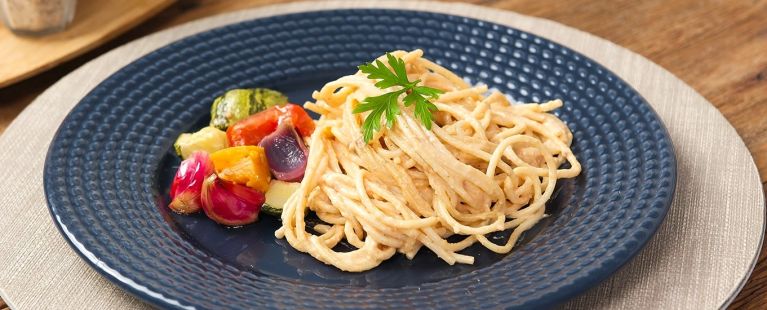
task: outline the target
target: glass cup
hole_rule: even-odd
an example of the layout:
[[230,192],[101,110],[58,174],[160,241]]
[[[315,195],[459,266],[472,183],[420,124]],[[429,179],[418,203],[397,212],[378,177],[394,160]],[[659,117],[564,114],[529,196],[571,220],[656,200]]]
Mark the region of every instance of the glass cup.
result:
[[66,28],[71,22],[74,16],[77,0],[0,0],[0,17],[8,28],[16,34],[37,36],[60,31]]

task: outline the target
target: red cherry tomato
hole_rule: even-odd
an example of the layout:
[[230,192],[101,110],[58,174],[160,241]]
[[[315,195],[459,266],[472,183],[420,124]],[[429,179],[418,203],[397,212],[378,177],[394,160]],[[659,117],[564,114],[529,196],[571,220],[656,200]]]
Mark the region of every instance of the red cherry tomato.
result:
[[230,146],[257,145],[265,137],[276,130],[280,122],[285,119],[289,119],[298,132],[304,137],[310,136],[315,129],[315,125],[314,121],[302,107],[294,104],[287,104],[283,106],[275,106],[250,116],[238,122],[227,129],[227,137]]

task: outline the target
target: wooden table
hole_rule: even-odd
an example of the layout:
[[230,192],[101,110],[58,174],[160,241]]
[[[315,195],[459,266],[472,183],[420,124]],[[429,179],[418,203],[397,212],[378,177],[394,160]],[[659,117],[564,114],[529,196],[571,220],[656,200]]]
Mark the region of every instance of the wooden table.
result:
[[[632,50],[659,64],[689,84],[717,107],[734,126],[745,142],[756,162],[763,182],[767,179],[767,0],[732,0],[724,1],[702,0],[601,0],[469,0],[468,2],[550,19],[600,36]],[[142,25],[112,40],[103,46],[37,76],[0,90],[0,133],[38,95],[60,78],[86,62],[111,49],[142,36],[188,21],[215,14],[289,0],[182,0]],[[763,309],[767,303],[767,246],[764,246],[754,273],[730,308]],[[0,299],[0,310],[7,309],[5,303]]]

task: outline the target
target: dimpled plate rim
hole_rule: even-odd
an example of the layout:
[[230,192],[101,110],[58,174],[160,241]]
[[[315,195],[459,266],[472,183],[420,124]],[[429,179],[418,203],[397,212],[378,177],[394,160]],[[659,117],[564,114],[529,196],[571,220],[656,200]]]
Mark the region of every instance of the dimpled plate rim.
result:
[[[655,112],[631,87],[601,65],[567,48],[537,36],[505,26],[459,16],[415,11],[368,9],[348,9],[299,13],[268,17],[237,23],[196,34],[163,47],[125,66],[96,87],[68,115],[57,132],[46,159],[44,184],[50,211],[59,230],[73,249],[97,271],[130,293],[157,306],[176,308],[198,307],[297,306],[375,308],[391,306],[390,297],[414,307],[477,307],[538,308],[551,306],[576,295],[604,279],[630,260],[647,242],[663,221],[672,200],[676,178],[676,160],[668,133]],[[490,281],[489,273],[494,271],[506,280],[515,270],[509,267],[522,262],[505,259],[492,266],[449,280],[396,289],[323,288],[265,278],[233,268],[199,251],[166,226],[143,232],[166,238],[162,240],[128,240],[136,244],[98,244],[114,233],[122,233],[113,222],[99,220],[110,216],[104,209],[90,209],[114,203],[116,198],[131,198],[139,205],[155,198],[148,184],[157,181],[147,174],[146,167],[155,167],[156,163],[130,162],[148,154],[147,162],[168,150],[168,142],[153,144],[133,130],[124,135],[79,129],[100,128],[92,118],[104,114],[102,101],[118,99],[104,94],[117,86],[143,92],[142,85],[122,85],[131,81],[126,75],[140,69],[184,63],[174,52],[203,47],[244,34],[278,37],[280,28],[299,22],[344,31],[349,22],[363,22],[366,18],[415,23],[408,27],[386,28],[392,32],[403,32],[400,36],[383,36],[381,45],[366,47],[366,58],[381,47],[407,48],[426,46],[426,57],[445,61],[444,65],[473,82],[486,82],[521,101],[534,101],[559,95],[567,103],[560,115],[571,127],[575,136],[574,149],[600,139],[599,148],[580,150],[579,157],[586,164],[616,159],[608,145],[635,146],[617,152],[631,162],[615,161],[584,169],[586,188],[576,186],[576,192],[594,190],[595,197],[580,197],[581,210],[594,211],[589,203],[615,211],[556,220],[546,233],[565,231],[562,239],[602,250],[600,255],[572,247],[560,253],[542,252],[563,249],[550,247],[559,240],[534,238],[529,245],[512,252],[509,256],[527,255],[535,260],[569,258],[574,252],[582,259],[579,265],[562,266],[541,280],[535,272],[513,275],[535,280],[510,294],[505,290],[487,289],[497,284]],[[96,145],[84,143],[85,138],[97,141],[114,138],[148,152],[134,155],[124,149],[115,153],[113,165],[123,164],[145,183],[137,184],[119,178],[112,182],[101,174],[112,171],[82,171],[77,164],[98,159]],[[150,242],[161,242],[200,264],[189,270],[196,279],[167,268],[160,273],[143,265],[165,259]],[[634,184],[642,190],[626,187],[632,195],[611,190],[608,182],[621,183],[623,171],[612,171],[617,164],[632,164],[643,167],[626,172],[653,184]],[[164,129],[154,128],[147,118],[163,110],[155,107],[138,117],[135,124],[151,133],[176,134],[185,128],[175,123]],[[125,197],[106,197],[83,189],[104,188],[94,180],[104,181],[109,186],[125,185],[134,190]],[[586,219],[594,230],[596,224],[608,226],[579,235],[562,222]],[[169,284],[184,286],[180,279],[196,283],[219,284],[185,291]],[[188,120],[205,110],[202,103],[177,116]],[[353,56],[338,54],[344,60],[329,65],[332,70],[350,65]],[[105,117],[121,113],[131,118],[129,107],[119,105]],[[507,78],[491,69],[499,63],[508,64],[499,71],[513,71]],[[616,123],[604,123],[596,127],[589,121],[608,122],[606,116],[622,116]],[[629,202],[640,205],[646,212],[618,205]],[[125,255],[123,246],[144,256],[138,258]],[[234,82],[226,81],[211,85],[218,91]],[[128,231],[141,220],[120,222]],[[636,217],[619,221],[607,217],[628,214]],[[364,303],[347,297],[352,294],[365,294]],[[220,57],[237,56],[230,46]],[[459,42],[464,53],[459,55],[451,44]],[[367,31],[359,24],[356,32],[379,31],[374,26]],[[441,30],[447,29],[457,32],[445,38]],[[602,234],[616,231],[623,234],[620,238]],[[247,279],[249,284],[219,282]],[[540,265],[524,265],[541,274]],[[409,42],[417,32],[424,41]],[[159,215],[138,213],[130,215],[148,216],[156,220]],[[89,229],[101,230],[105,235],[95,236]],[[305,40],[323,40],[309,33]],[[620,231],[615,228],[619,223],[629,227]],[[192,94],[207,94],[204,90],[193,90]],[[606,101],[623,103],[616,108]],[[108,209],[122,216],[123,210]],[[554,72],[549,77],[538,72]],[[159,78],[174,79],[161,73]],[[174,105],[158,100],[159,105]],[[475,62],[460,58],[467,55]],[[463,298],[468,292],[475,298]],[[591,175],[599,170],[603,175]],[[445,43],[444,50],[436,49]]]

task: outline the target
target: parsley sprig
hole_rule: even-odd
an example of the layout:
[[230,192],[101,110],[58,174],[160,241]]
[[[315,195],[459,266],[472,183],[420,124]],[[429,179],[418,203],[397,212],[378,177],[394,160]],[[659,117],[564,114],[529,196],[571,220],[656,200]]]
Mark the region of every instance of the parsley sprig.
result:
[[404,94],[403,102],[406,107],[414,105],[414,116],[421,121],[427,129],[431,129],[432,119],[431,111],[436,111],[437,107],[430,100],[438,98],[443,91],[435,88],[417,85],[421,80],[409,81],[406,72],[405,64],[403,60],[388,53],[386,55],[391,70],[382,62],[378,60],[373,63],[366,63],[358,67],[362,72],[368,74],[368,79],[377,80],[375,86],[382,89],[398,86],[402,88],[382,95],[367,98],[354,109],[352,113],[359,113],[371,111],[364,121],[361,129],[365,142],[369,142],[375,133],[381,129],[381,116],[385,117],[387,127],[392,129],[396,116],[400,114],[399,97]]

